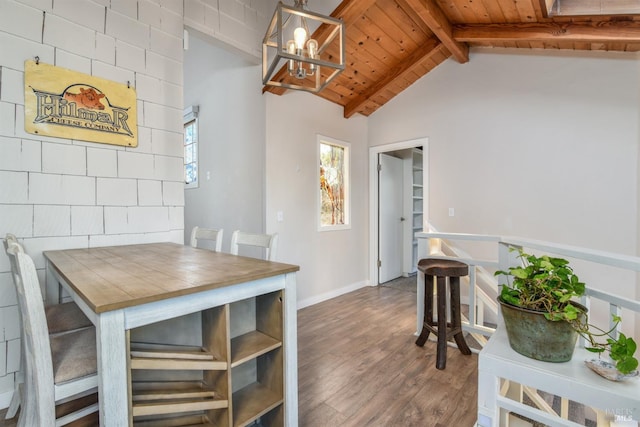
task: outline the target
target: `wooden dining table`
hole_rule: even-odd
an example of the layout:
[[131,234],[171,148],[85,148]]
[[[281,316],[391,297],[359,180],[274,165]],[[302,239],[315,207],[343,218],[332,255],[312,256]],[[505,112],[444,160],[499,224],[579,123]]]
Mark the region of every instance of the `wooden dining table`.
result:
[[109,427],[126,426],[131,422],[127,358],[127,331],[136,328],[279,290],[283,290],[283,306],[284,328],[283,334],[285,391],[285,426],[297,426],[297,359],[296,274],[298,266],[215,252],[173,243],[152,243],[131,245],[48,251],[43,252],[46,262],[46,298],[48,303],[60,303],[62,287],[96,326],[100,413],[100,425]]

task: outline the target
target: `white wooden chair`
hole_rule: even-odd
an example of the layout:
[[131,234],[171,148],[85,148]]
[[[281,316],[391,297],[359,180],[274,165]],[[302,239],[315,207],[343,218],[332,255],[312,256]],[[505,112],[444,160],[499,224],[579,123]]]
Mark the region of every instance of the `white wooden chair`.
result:
[[222,242],[223,235],[224,231],[223,229],[215,229],[203,228],[196,226],[192,229],[190,244],[193,248],[198,247],[198,241],[206,240],[207,241],[211,241],[214,249],[213,250],[217,252],[221,252]]
[[[53,305],[45,307],[45,313],[49,334],[65,333],[74,330],[93,327],[91,322],[74,302],[68,302],[61,304]],[[20,406],[22,395],[21,386],[25,380],[21,375],[16,378],[16,386],[8,409],[6,413],[5,419],[10,419],[15,416]],[[7,233],[5,239],[4,245],[6,251],[9,243],[17,246],[17,250],[24,252],[23,248],[14,234]],[[14,276],[18,274],[14,255],[9,257],[12,273]],[[24,370],[24,348],[22,348],[22,365]],[[16,279],[14,277],[14,284]]]
[[[45,306],[45,312],[47,320],[48,329],[50,334],[64,333],[73,330],[85,328],[93,326],[91,322],[74,302],[68,302],[66,303],[56,304]],[[9,243],[17,245],[20,251],[24,253],[24,249],[17,239],[15,235],[7,233],[5,239],[5,251]],[[17,274],[15,263],[15,257],[9,257],[13,275]]]
[[260,234],[243,232],[239,230],[233,232],[231,240],[230,253],[234,255],[239,255],[240,246],[264,248],[266,252],[265,255],[265,259],[271,261],[275,261],[277,249],[277,243],[278,237],[277,233],[271,234]]
[[63,403],[76,397],[97,392],[97,354],[94,328],[87,328],[53,335],[49,335],[43,300],[35,266],[32,259],[22,251],[20,246],[10,241],[5,240],[8,256],[16,266],[16,272],[13,276],[22,319],[25,368],[25,388],[21,404],[22,408],[17,426],[62,426],[97,411],[99,407],[96,403],[60,418],[56,419],[56,404]]

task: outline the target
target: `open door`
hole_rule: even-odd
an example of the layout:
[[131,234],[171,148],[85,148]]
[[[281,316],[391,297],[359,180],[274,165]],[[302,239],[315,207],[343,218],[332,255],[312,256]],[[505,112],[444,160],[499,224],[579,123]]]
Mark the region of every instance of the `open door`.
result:
[[379,186],[378,206],[379,216],[379,246],[378,250],[379,258],[379,283],[383,283],[402,276],[403,246],[403,193],[403,160],[386,154],[382,153],[379,156],[378,178]]

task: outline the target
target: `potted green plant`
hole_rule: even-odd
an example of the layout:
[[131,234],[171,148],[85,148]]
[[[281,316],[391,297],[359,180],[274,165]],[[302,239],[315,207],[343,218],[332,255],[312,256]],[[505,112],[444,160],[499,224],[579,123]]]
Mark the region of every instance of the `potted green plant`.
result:
[[[585,284],[581,282],[566,259],[550,257],[546,255],[538,256],[528,254],[520,249],[518,257],[522,260],[522,266],[514,266],[505,271],[497,271],[494,275],[506,275],[512,280],[502,287],[498,300],[501,306],[511,348],[526,356],[541,360],[556,362],[571,360],[577,336],[581,335],[590,342],[587,350],[597,353],[608,351],[616,369],[622,374],[632,373],[638,367],[638,361],[634,356],[636,349],[635,341],[621,333],[616,339],[613,334],[615,326],[611,330],[605,331],[588,323],[587,309],[574,300],[585,293]],[[619,324],[621,318],[614,316],[615,325]],[[604,338],[605,342],[599,342],[598,337]]]

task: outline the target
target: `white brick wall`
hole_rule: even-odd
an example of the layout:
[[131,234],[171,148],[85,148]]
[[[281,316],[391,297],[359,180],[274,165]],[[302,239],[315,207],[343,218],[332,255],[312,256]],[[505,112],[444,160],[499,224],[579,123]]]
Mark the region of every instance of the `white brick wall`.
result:
[[[17,234],[29,254],[33,256],[41,281],[44,276],[44,250],[164,241],[183,242],[184,210],[182,134],[183,88],[183,25],[188,25],[259,58],[261,38],[277,2],[270,0],[0,0],[0,236],[9,231]],[[132,148],[26,134],[24,130],[24,61],[36,57],[44,62],[136,87],[138,95],[138,147]],[[14,389],[14,373],[19,370],[20,349],[19,317],[7,257],[0,255],[0,408]]]
[[[9,136],[14,136],[15,132],[15,104],[11,103],[5,102],[0,101],[0,136],[4,135]],[[2,35],[0,32],[0,43],[2,43]],[[1,46],[0,48],[0,55],[1,53]],[[1,73],[0,76],[1,79]]]
[[12,0],[5,0],[0,3],[0,28],[6,29],[5,31],[33,41],[40,42],[42,37],[42,11],[35,8],[18,3]]
[[155,178],[163,181],[177,181],[184,182],[183,166],[183,158],[181,157],[155,156],[155,171],[156,173]]
[[2,156],[0,156],[0,170],[31,171],[41,171],[41,150],[40,141],[22,140],[14,138],[0,137],[0,145],[2,148]]
[[115,38],[103,34],[97,33],[96,36],[96,43],[95,60],[111,65],[115,65]]
[[59,144],[43,143],[42,148],[42,172],[47,173],[60,174],[87,175],[86,154],[86,147],[64,144]]
[[0,273],[0,307],[12,306],[17,304],[16,293],[15,289],[10,272],[6,272],[4,273]]
[[[0,55],[2,67],[9,67],[20,71],[24,71],[24,61],[38,56],[42,62],[50,63],[54,63],[54,47],[50,45],[45,45],[13,35],[9,32],[0,31]],[[42,26],[42,15],[39,15],[39,25]]]
[[72,53],[87,57],[92,57],[95,50],[95,31],[82,25],[80,25],[59,16],[51,14],[46,14],[43,36],[43,41],[45,44],[58,47]]
[[66,50],[56,49],[56,65],[61,67],[80,72],[87,74],[91,74],[91,60],[85,57],[64,51]]
[[179,109],[180,116],[177,116],[177,108],[173,108],[154,103],[144,102],[144,125],[151,128],[169,130],[176,129],[179,124],[181,128],[183,124],[182,113],[182,108]]
[[[42,250],[161,241],[183,242],[184,196],[182,189],[182,108],[183,64],[182,39],[183,23],[190,25],[183,9],[195,4],[197,12],[191,14],[191,21],[199,23],[200,30],[260,58],[260,45],[247,46],[259,39],[276,4],[275,0],[246,0],[240,3],[221,0],[223,12],[218,11],[218,0],[0,0],[0,232],[13,231],[24,242],[26,251],[33,256],[42,279],[44,263]],[[25,133],[22,85],[25,60],[36,57],[41,61],[116,81],[139,86],[139,146],[135,149],[30,135]],[[0,255],[0,355],[0,402],[8,402],[5,396],[14,390],[14,373],[19,370],[20,350],[18,316],[14,292],[7,280],[9,267],[7,257]],[[220,18],[232,14],[235,25],[220,29]],[[262,20],[258,30],[244,28],[253,24]],[[115,181],[130,183],[126,191]]]
[[122,152],[118,152],[118,176],[126,178],[135,178],[150,179],[154,178],[154,158],[151,156],[135,152]]
[[136,180],[132,179],[110,178],[97,178],[97,204],[107,206],[134,206],[138,204]]
[[53,4],[53,13],[59,16],[65,17],[72,21],[87,27],[97,32],[104,33],[105,19],[105,6],[91,1],[65,0],[56,0]]
[[116,41],[116,66],[125,68],[133,71],[144,72],[145,68],[145,49],[135,46],[123,41]]
[[7,341],[7,365],[6,369],[7,373],[14,373],[19,371],[21,367],[21,362],[20,358],[21,350],[21,339],[15,339]]
[[261,45],[264,34],[277,4],[277,0],[220,0],[213,2],[206,0],[190,0],[185,2],[184,21],[186,25],[226,43],[254,57],[258,63],[261,59]]
[[169,58],[163,56],[154,52],[147,51],[146,64],[146,74],[150,76],[156,77],[178,85],[182,85],[183,75],[182,62]]
[[7,373],[7,345],[6,341],[4,342],[0,342],[0,376],[5,376]]
[[24,104],[24,73],[10,68],[4,67],[0,72],[2,75],[2,86],[0,89],[0,100],[10,103],[17,104]]
[[182,33],[180,36],[176,36],[155,28],[151,27],[150,34],[150,49],[155,52],[167,57],[177,60],[182,60],[183,52]]
[[184,184],[181,182],[163,182],[163,194],[162,198],[164,206],[180,206],[184,205]]
[[183,144],[183,133],[171,132],[158,129],[152,129],[152,153],[157,154],[178,157],[182,157],[184,149]]
[[104,220],[105,234],[123,234],[127,233],[128,228],[128,224],[127,207],[104,207]]
[[[135,1],[127,0],[110,0],[111,8],[115,11],[125,15],[133,19],[136,19],[138,12],[138,5]],[[108,4],[109,0],[103,0]]]
[[17,339],[21,336],[20,327],[20,318],[17,305],[0,308],[0,318],[3,323],[4,329],[4,339],[8,341],[9,340]]
[[71,207],[66,205],[62,206],[38,205],[34,207],[34,235],[41,236],[67,236],[71,234]]
[[117,177],[117,151],[108,149],[100,149],[87,147],[87,176],[110,177]]
[[95,205],[96,201],[96,187],[94,178],[77,176],[63,175],[43,174],[31,173],[29,176],[29,202],[36,204],[51,204],[80,205]]
[[26,172],[22,172],[0,171],[0,183],[3,183],[0,187],[0,203],[6,203],[10,204],[15,203],[27,203],[28,179],[28,175]]
[[101,206],[73,206],[71,209],[71,235],[85,235],[104,234],[104,208]]
[[135,45],[145,48],[149,48],[149,33],[150,27],[144,23],[140,22],[133,18],[112,10],[107,10],[106,27],[106,34]]
[[178,206],[176,207],[169,207],[169,218],[170,226],[172,230],[177,230],[181,232],[184,228],[184,206]]
[[0,222],[0,236],[4,237],[7,233],[11,233],[17,236],[28,237],[33,236],[33,213],[34,209],[33,205],[4,204],[6,205],[0,205],[0,218],[3,218]]
[[160,181],[142,180],[138,180],[138,204],[141,206],[163,206],[163,197],[162,184]]

